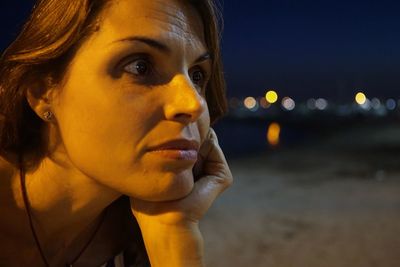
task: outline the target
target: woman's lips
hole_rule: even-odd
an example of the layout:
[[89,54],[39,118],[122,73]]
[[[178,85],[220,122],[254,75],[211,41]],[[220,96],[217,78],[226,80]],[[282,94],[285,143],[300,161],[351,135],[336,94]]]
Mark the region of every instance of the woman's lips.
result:
[[170,149],[167,149],[163,150],[153,150],[149,152],[154,153],[155,153],[163,157],[171,159],[180,160],[197,161],[197,156],[198,152],[195,150],[178,150]]
[[156,154],[165,158],[177,160],[196,161],[198,156],[199,144],[197,141],[185,139],[174,139],[176,140],[171,140],[152,146],[147,151],[153,154]]

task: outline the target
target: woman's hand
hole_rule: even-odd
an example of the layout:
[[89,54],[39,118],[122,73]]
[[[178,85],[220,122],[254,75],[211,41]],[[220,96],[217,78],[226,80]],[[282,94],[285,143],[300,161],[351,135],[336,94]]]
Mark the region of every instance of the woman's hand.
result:
[[214,131],[211,128],[208,137],[204,142],[199,152],[199,160],[196,164],[193,170],[195,180],[194,187],[191,193],[182,199],[164,202],[152,202],[135,199],[131,199],[131,208],[140,226],[148,254],[153,267],[164,266],[202,266],[202,238],[198,227],[198,223],[217,197],[228,187],[230,186],[233,180],[232,175],[222,151],[218,144],[218,140]]

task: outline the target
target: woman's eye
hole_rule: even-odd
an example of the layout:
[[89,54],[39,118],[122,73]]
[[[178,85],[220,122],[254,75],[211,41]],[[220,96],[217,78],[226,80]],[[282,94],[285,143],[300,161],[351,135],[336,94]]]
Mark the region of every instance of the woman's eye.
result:
[[151,66],[149,62],[143,59],[139,59],[127,64],[124,68],[124,70],[129,73],[133,74],[137,76],[144,76],[149,74],[151,70]]
[[193,82],[195,84],[202,87],[204,85],[205,79],[206,74],[200,69],[195,69],[191,74],[191,79]]

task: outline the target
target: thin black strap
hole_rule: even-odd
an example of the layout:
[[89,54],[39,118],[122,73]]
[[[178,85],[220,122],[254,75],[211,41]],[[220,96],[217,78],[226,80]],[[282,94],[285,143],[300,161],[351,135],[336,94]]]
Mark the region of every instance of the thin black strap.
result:
[[[20,177],[21,189],[24,202],[28,217],[29,225],[37,247],[42,259],[46,266],[47,267],[51,267],[47,260],[45,256],[38,237],[33,224],[31,205],[28,198],[27,191],[25,183],[25,170],[20,162]],[[101,227],[105,218],[107,213],[108,207],[106,207],[103,212],[99,221],[95,229],[90,237],[78,254],[71,262],[66,265],[71,267],[79,258],[87,248],[90,244],[94,238]]]
[[42,248],[37,235],[35,230],[34,232],[33,228],[34,230],[33,222],[31,214],[32,213],[31,208],[31,207],[27,194],[27,192],[25,184],[25,172],[24,168],[20,165],[20,177],[21,189],[24,202],[28,217],[30,228],[36,244],[41,256],[43,261],[47,267],[51,267],[50,266],[45,256]]
[[92,234],[84,246],[75,258],[71,261],[70,265],[74,264],[85,251],[90,244],[93,240],[97,233],[101,227],[106,216],[107,211],[108,209],[108,205],[104,210],[101,218]]

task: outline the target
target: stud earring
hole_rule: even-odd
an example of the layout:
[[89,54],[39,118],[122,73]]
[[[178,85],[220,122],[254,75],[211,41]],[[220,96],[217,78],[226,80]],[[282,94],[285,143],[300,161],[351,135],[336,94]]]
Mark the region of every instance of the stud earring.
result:
[[44,116],[45,120],[50,121],[52,119],[53,115],[54,114],[50,111],[47,111],[43,113],[43,118]]

